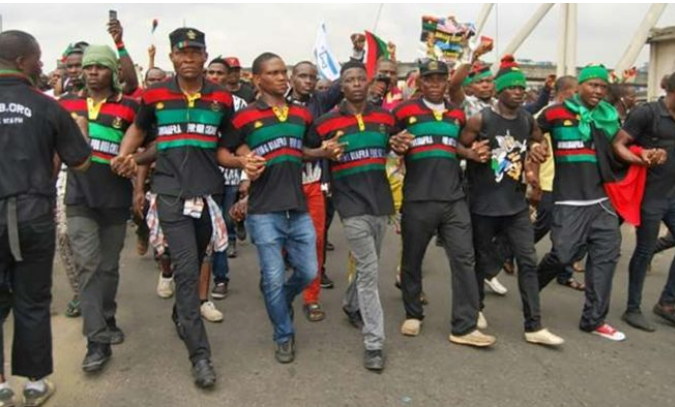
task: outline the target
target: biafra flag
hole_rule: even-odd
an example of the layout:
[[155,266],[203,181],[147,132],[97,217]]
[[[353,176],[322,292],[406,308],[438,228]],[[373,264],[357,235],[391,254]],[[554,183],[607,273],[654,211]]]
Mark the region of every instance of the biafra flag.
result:
[[370,79],[375,76],[377,61],[382,57],[389,58],[390,56],[387,43],[369,31],[365,31],[367,51],[366,52],[365,62],[368,78]]

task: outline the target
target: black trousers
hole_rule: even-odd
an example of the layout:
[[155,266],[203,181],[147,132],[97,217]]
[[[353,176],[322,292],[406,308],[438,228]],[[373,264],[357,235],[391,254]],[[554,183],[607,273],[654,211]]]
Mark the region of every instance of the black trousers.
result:
[[474,245],[476,249],[476,276],[479,289],[481,308],[483,307],[484,295],[484,282],[486,270],[490,268],[492,255],[495,250],[494,238],[500,234],[504,236],[515,257],[518,267],[518,283],[525,321],[525,331],[530,333],[542,329],[541,321],[537,274],[537,261],[534,240],[533,228],[529,218],[529,210],[526,209],[517,214],[509,216],[484,216],[472,214]]
[[421,266],[429,242],[437,231],[443,239],[452,274],[452,332],[456,335],[463,335],[475,330],[478,313],[478,290],[474,274],[474,254],[470,216],[466,201],[462,199],[452,202],[429,201],[425,202],[404,202],[402,209],[402,231],[403,251],[401,280],[405,312],[407,318],[423,319],[424,315],[420,296],[422,288]]
[[0,371],[4,376],[4,333],[2,328],[9,313],[13,310],[14,322],[14,336],[12,342],[12,371],[13,375],[36,379],[44,378],[53,372],[52,343],[50,308],[52,297],[52,276],[55,247],[55,227],[53,213],[34,220],[19,223],[19,238],[23,261],[15,261],[10,251],[7,225],[0,223],[0,320]]
[[585,271],[586,298],[579,327],[585,331],[592,331],[603,324],[609,309],[613,277],[619,257],[621,240],[618,218],[609,200],[598,204],[583,206],[555,205],[551,229],[552,251],[545,255],[538,267],[539,285],[541,290],[549,283],[567,266],[571,265],[585,248],[588,252]]
[[198,291],[198,285],[200,269],[212,232],[211,220],[208,208],[205,202],[201,218],[198,219],[183,215],[184,200],[173,196],[159,195],[157,199],[157,207],[160,224],[171,251],[171,262],[175,268],[174,277],[176,288],[174,312],[182,328],[184,341],[193,364],[202,359],[210,359],[210,346],[200,312],[200,301]]

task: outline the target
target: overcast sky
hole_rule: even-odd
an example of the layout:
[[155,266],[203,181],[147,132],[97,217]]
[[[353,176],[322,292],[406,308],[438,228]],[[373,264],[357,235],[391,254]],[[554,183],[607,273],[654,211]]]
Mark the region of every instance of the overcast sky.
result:
[[[311,58],[319,21],[325,21],[331,48],[341,61],[350,55],[349,33],[373,29],[380,4],[256,5],[231,4],[213,5],[146,4],[98,5],[38,5],[0,4],[0,13],[3,19],[3,29],[19,29],[33,33],[41,44],[46,71],[53,68],[57,59],[68,43],[83,40],[92,43],[113,44],[106,30],[109,8],[116,9],[125,29],[125,41],[132,58],[143,66],[147,66],[147,48],[153,39],[150,33],[152,18],[158,18],[159,26],[154,38],[158,51],[157,64],[168,69],[169,32],[185,23],[205,32],[209,55],[238,56],[247,67],[255,56],[266,51],[278,53],[289,63]],[[622,56],[648,8],[649,4],[579,4],[578,9],[578,65],[584,65],[590,62],[601,62],[612,68]],[[375,34],[398,44],[398,60],[411,61],[421,55],[419,38],[422,15],[455,15],[461,21],[474,21],[480,9],[481,4],[384,4]],[[517,58],[527,58],[539,61],[556,61],[559,6],[554,6],[516,54]],[[501,4],[494,8],[483,33],[496,39],[498,48],[503,49],[520,27],[539,5]],[[675,25],[675,6],[670,5],[659,19],[658,27]],[[647,61],[648,53],[646,45],[638,61],[638,66]]]

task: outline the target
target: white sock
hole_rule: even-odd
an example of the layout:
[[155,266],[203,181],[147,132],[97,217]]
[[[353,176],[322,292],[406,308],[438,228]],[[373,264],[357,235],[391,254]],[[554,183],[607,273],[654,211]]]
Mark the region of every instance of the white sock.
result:
[[5,381],[6,382],[0,383],[0,390],[10,389],[10,387],[9,382]]
[[31,390],[35,390],[39,392],[43,392],[46,388],[46,385],[43,379],[35,381],[28,381],[25,386],[26,389]]

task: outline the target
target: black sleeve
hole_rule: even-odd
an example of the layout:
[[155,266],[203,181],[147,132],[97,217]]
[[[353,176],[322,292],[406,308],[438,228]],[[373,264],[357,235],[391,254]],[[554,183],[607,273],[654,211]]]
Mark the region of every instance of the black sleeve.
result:
[[314,123],[307,127],[305,135],[304,143],[306,147],[311,148],[318,148],[322,145],[322,140],[317,130],[317,127]]
[[82,164],[88,159],[91,154],[91,149],[76,123],[67,111],[58,104],[54,102],[51,107],[54,111],[54,121],[53,126],[55,134],[55,148],[58,155],[65,164],[70,167],[76,167]]
[[392,112],[394,123],[393,127],[391,130],[392,134],[397,134],[406,129],[407,125],[404,120],[399,119],[398,111],[399,113],[401,106],[401,104],[400,103]]
[[221,136],[219,140],[219,147],[223,147],[227,149],[234,154],[236,152],[237,148],[246,143],[246,137],[243,131],[243,129],[237,128],[234,124],[233,120],[228,120],[227,127],[224,131],[221,132]]
[[543,111],[542,111],[538,117],[537,120],[537,124],[543,133],[549,133],[551,128],[550,124],[546,118],[548,109],[547,109]]
[[234,99],[232,105],[228,106],[225,106],[225,110],[218,129],[221,135],[224,135],[228,131],[234,115]]
[[142,130],[143,130],[147,133],[149,133],[153,125],[156,124],[156,119],[155,108],[154,104],[146,104],[144,99],[142,97],[140,104],[135,120],[135,124]]
[[658,119],[653,117],[652,110],[648,104],[643,104],[635,109],[628,117],[623,126],[623,130],[627,132],[635,141],[639,142],[650,136],[653,120]]

